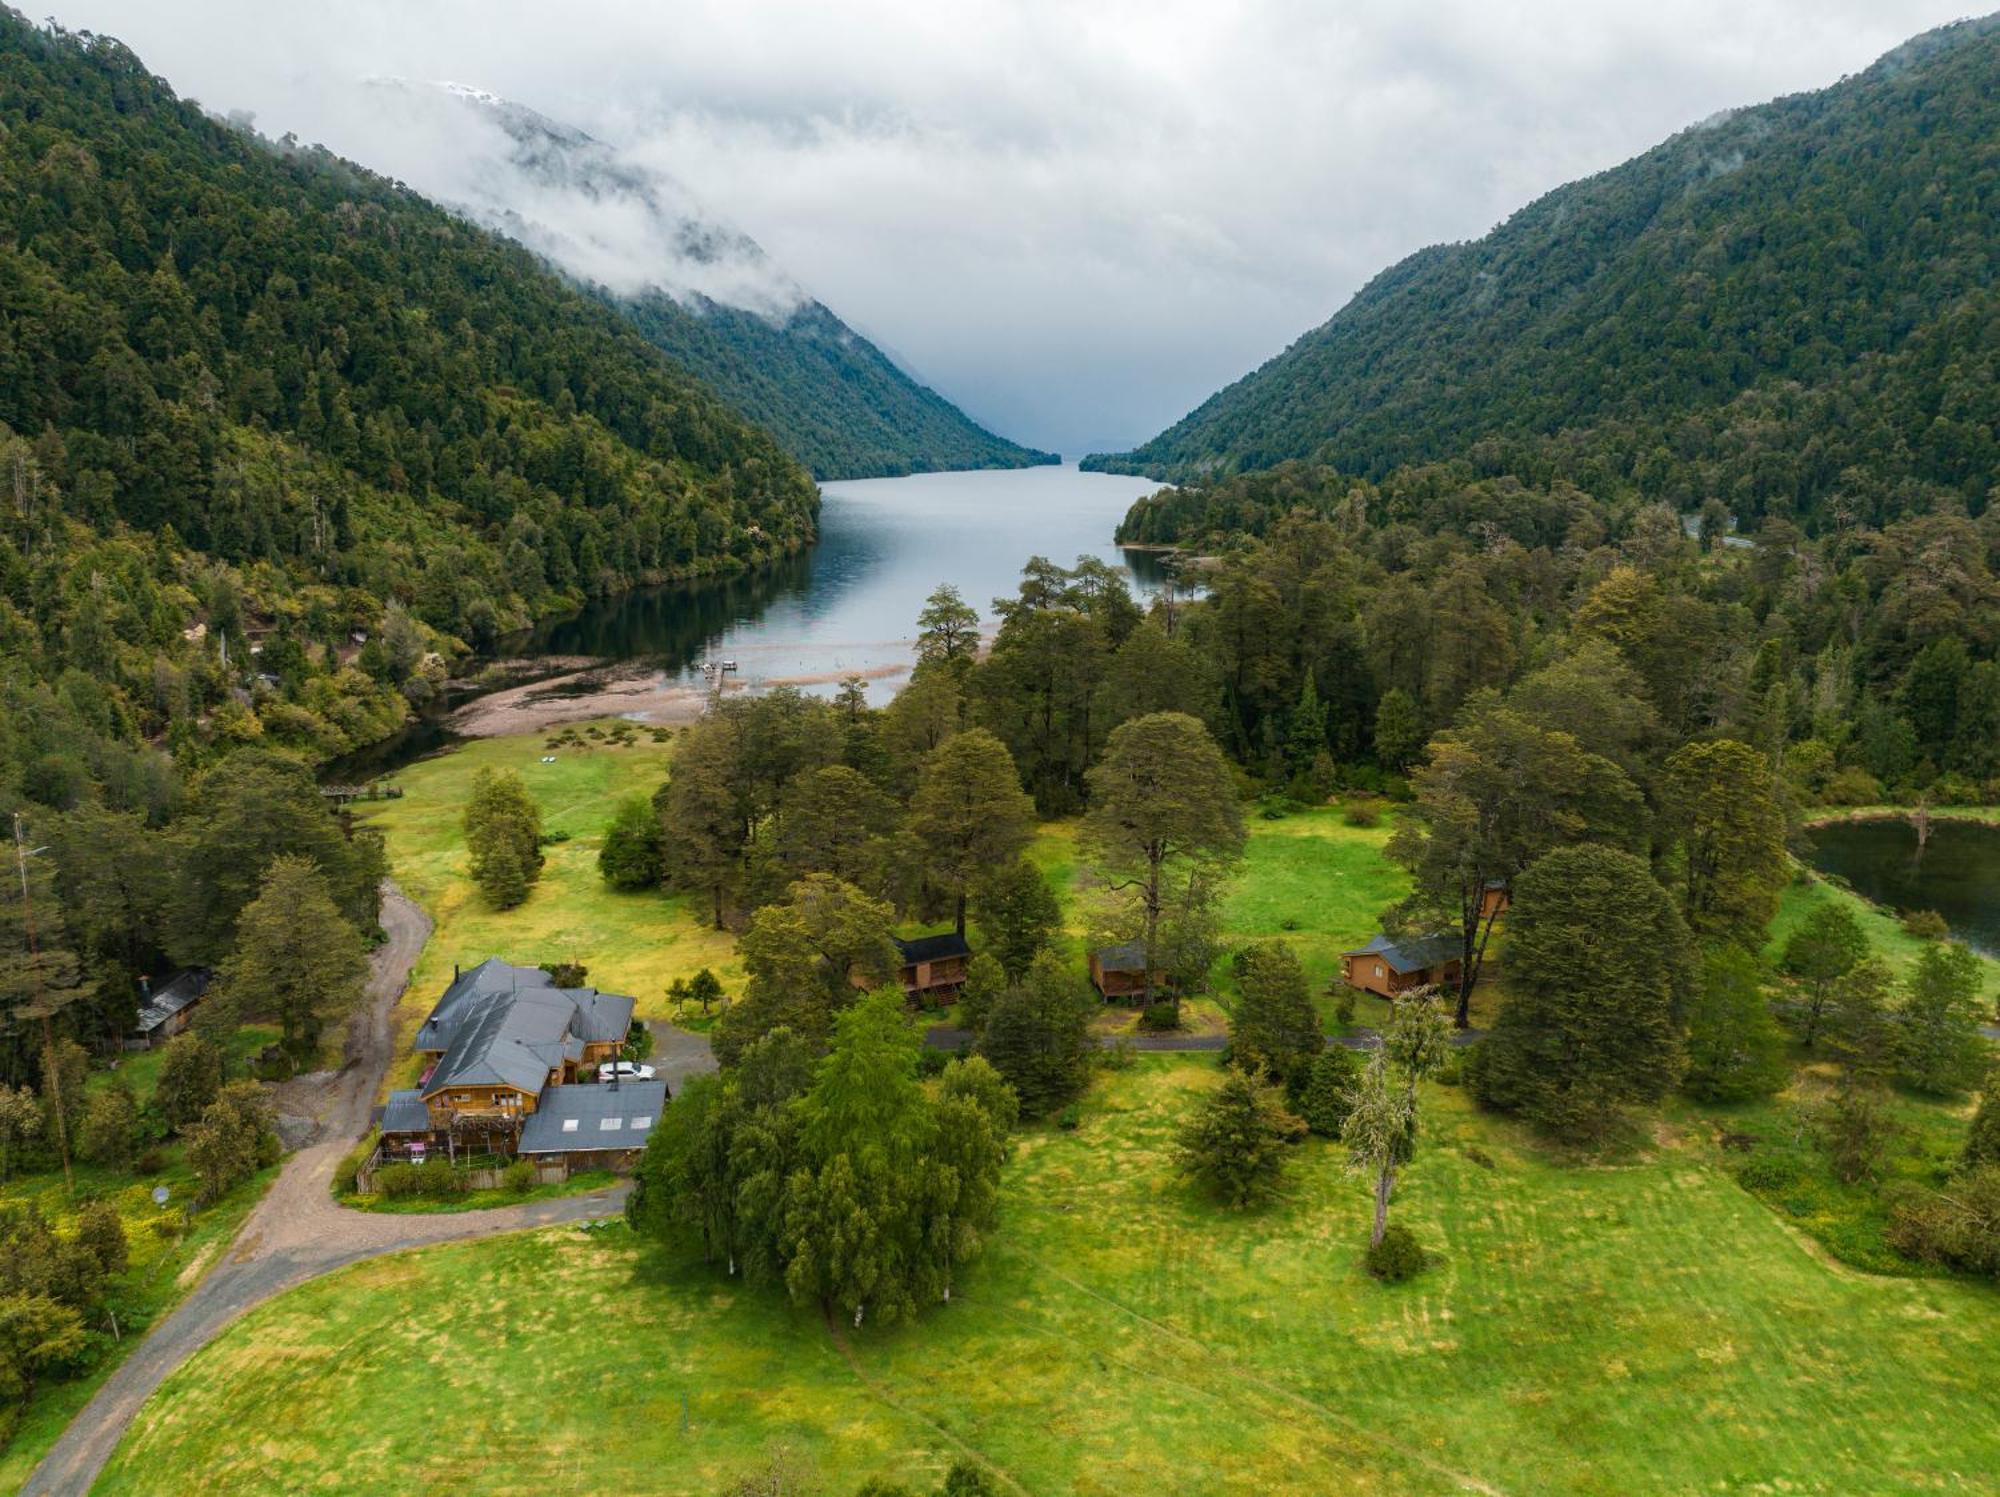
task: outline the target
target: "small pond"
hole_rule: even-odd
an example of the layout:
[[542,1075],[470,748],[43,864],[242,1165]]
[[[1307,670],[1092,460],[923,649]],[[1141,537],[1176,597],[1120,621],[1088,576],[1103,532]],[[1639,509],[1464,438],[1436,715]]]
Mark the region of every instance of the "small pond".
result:
[[1897,911],[1934,910],[1946,920],[1954,935],[1987,954],[2000,956],[2000,828],[1962,821],[1933,820],[1928,840],[1920,849],[1915,828],[1903,819],[1832,824],[1813,829],[1811,863],[1820,872],[1839,876],[1865,897]]

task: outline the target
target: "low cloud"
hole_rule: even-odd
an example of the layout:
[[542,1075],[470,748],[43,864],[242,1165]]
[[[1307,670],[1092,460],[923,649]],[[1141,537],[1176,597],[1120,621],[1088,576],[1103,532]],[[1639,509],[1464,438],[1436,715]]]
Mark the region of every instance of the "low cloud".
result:
[[[678,0],[668,7],[629,0],[361,0],[315,9],[265,0],[60,0],[60,22],[121,37],[178,87],[213,109],[249,108],[267,133],[293,132],[477,208],[477,157],[449,134],[388,130],[359,79],[459,79],[578,127],[607,144],[613,164],[659,175],[764,246],[770,262],[721,255],[723,298],[756,295],[765,275],[790,278],[1007,436],[1072,452],[1141,440],[1329,315],[1375,272],[1423,244],[1474,236],[1559,182],[1609,167],[1717,110],[1828,83],[1961,9],[1945,0],[1690,0],[1642,7],[1577,0],[1438,0],[1434,5],[1320,0],[955,0]],[[610,283],[652,263],[658,223],[646,214],[588,212],[588,197],[563,189],[532,205],[549,255]],[[683,275],[689,255],[657,257]]]

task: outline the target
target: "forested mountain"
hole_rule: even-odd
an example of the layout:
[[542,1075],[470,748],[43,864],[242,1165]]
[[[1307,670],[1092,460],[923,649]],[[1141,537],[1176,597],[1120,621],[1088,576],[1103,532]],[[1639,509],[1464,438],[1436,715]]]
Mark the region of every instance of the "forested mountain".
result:
[[767,430],[820,479],[885,476],[932,470],[1027,466],[1057,459],[994,436],[905,372],[792,280],[747,235],[714,219],[682,184],[653,166],[632,161],[579,130],[481,90],[390,81],[377,84],[381,160],[426,192],[519,241],[599,291],[653,342]]
[[1834,87],[1710,119],[1623,166],[1548,194],[1477,242],[1428,248],[1381,274],[1328,322],[1137,450],[1085,465],[1186,481],[1309,459],[1349,474],[1378,478],[1403,465],[1464,457],[1482,474],[1509,472],[1531,483],[1567,479],[1606,497],[1624,490],[1689,509],[1717,497],[1750,528],[1765,514],[1790,514],[1810,524],[1884,521],[1956,500],[1976,514],[1987,502],[2000,459],[2000,17],[1931,32]]
[[[42,28],[0,10],[0,461],[9,502],[0,507],[0,659],[14,705],[52,683],[97,738],[202,743],[258,737],[319,757],[381,734],[463,641],[481,642],[600,590],[754,565],[813,539],[819,498],[809,476],[779,446],[652,347],[624,317],[563,282],[528,251],[324,152],[272,146],[206,117],[115,41]],[[8,745],[0,776],[50,754],[73,767],[90,757],[71,744]],[[60,733],[61,713],[9,712],[0,732],[34,738]],[[253,643],[264,650],[258,677],[245,674]]]

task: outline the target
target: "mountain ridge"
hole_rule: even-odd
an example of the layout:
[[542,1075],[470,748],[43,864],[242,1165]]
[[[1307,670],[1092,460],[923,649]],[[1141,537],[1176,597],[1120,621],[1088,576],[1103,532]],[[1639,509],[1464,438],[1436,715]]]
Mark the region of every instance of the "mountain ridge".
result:
[[1678,423],[1694,421],[1700,441],[1729,441],[1732,422],[1713,418],[1735,402],[1817,401],[1834,408],[1869,394],[1945,416],[1948,429],[1924,432],[1914,418],[1885,433],[1875,456],[1829,412],[1798,443],[1810,469],[1729,497],[1748,520],[1792,487],[1802,514],[1829,501],[1849,466],[1890,485],[1913,481],[1981,506],[1997,449],[1977,435],[1991,402],[1953,411],[1927,367],[1888,370],[1896,362],[1978,354],[1996,315],[1994,218],[2000,205],[2000,16],[1927,32],[1831,87],[1713,115],[1621,165],[1542,194],[1479,239],[1424,248],[1383,270],[1329,319],[1148,442],[1124,454],[1092,454],[1084,466],[1182,481],[1211,479],[1304,459],[1373,479],[1404,465],[1455,458],[1484,443],[1507,449],[1510,461],[1561,466],[1563,443],[1601,441],[1625,470],[1643,467],[1645,447],[1674,443]]
[[[778,439],[822,481],[954,468],[1029,466],[1058,460],[989,432],[915,377],[798,284],[750,236],[713,215],[670,173],[633,160],[578,128],[484,89],[456,83],[420,84],[380,78],[373,85],[396,113],[396,130],[385,129],[380,148],[426,178],[416,185],[477,222],[526,246],[633,321],[647,338]],[[437,103],[456,106],[435,148],[414,149],[423,132],[439,130]]]

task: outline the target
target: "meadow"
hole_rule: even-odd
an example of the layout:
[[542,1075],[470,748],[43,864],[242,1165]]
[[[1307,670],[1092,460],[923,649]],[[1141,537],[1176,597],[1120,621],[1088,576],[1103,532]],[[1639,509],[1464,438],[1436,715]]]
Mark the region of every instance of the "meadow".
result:
[[115,1494],[333,1489],[368,1493],[466,1485],[497,1494],[635,1490],[706,1494],[789,1446],[842,1494],[872,1475],[927,1484],[955,1457],[976,1453],[1014,1491],[1041,1493],[1866,1493],[1993,1490],[2000,1449],[2000,1294],[1957,1280],[1874,1277],[1841,1266],[1731,1181],[1708,1118],[1678,1112],[1634,1158],[1586,1169],[1556,1162],[1511,1126],[1477,1114],[1455,1088],[1429,1087],[1427,1133],[1395,1207],[1436,1257],[1419,1280],[1385,1288],[1360,1270],[1367,1197],[1333,1145],[1301,1145],[1285,1200],[1260,1215],[1218,1212],[1172,1172],[1168,1147],[1176,1120],[1217,1073],[1207,1057],[1150,1057],[1095,1084],[1076,1131],[1033,1130],[1019,1139],[1000,1230],[951,1303],[908,1326],[837,1332],[772,1289],[740,1285],[687,1252],[637,1242],[624,1228],[562,1229],[362,1264],[262,1307],[177,1374],[144,1410],[97,1491]]
[[[708,966],[733,996],[744,977],[731,933],[713,931],[701,900],[652,892],[621,893],[606,887],[595,866],[604,833],[623,797],[652,794],[669,774],[672,745],[643,736],[622,747],[586,737],[586,747],[547,748],[541,735],[474,740],[397,774],[401,798],[359,803],[357,813],[384,834],[391,866],[403,891],[423,906],[436,924],[398,1016],[406,1040],[458,967],[495,955],[522,964],[582,961],[594,986],[635,996],[641,1016],[666,1017],[668,984]],[[1272,820],[1251,816],[1249,846],[1221,907],[1227,943],[1282,937],[1298,948],[1323,1010],[1330,1016],[1339,954],[1374,935],[1380,912],[1408,888],[1401,873],[1379,857],[1389,829],[1348,827],[1335,809],[1321,807]],[[461,816],[476,774],[485,767],[519,772],[541,809],[548,843],[541,877],[523,906],[507,911],[493,909],[468,882]],[[1058,820],[1039,827],[1028,854],[1058,894],[1066,922],[1059,948],[1082,969],[1090,920],[1089,878],[1078,853],[1075,822]],[[1216,1000],[1190,1005],[1190,1020],[1207,1013],[1218,1022],[1234,991],[1227,963],[1215,969]],[[1357,1009],[1362,1023],[1380,1019],[1386,1008],[1370,996]],[[398,1085],[414,1074],[405,1064],[394,1074]]]
[[[110,1315],[92,1325],[91,1368],[83,1377],[43,1381],[23,1408],[0,1410],[0,1492],[17,1490],[62,1431],[144,1333],[194,1288],[277,1174],[276,1166],[261,1171],[213,1204],[188,1213],[199,1183],[177,1139],[156,1147],[158,1169],[144,1176],[78,1161],[74,1171],[74,1190],[68,1189],[59,1168],[18,1175],[0,1184],[0,1210],[30,1206],[64,1230],[81,1204],[102,1199],[116,1206],[128,1239],[130,1266],[106,1298]],[[122,1055],[117,1071],[94,1071],[88,1085],[93,1090],[123,1082],[143,1107],[157,1083],[163,1053],[156,1050]],[[248,1025],[230,1035],[227,1046],[233,1074],[240,1075],[248,1057],[276,1037],[270,1026]],[[153,1192],[163,1186],[169,1194],[165,1206],[154,1203]]]

